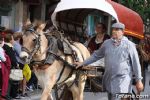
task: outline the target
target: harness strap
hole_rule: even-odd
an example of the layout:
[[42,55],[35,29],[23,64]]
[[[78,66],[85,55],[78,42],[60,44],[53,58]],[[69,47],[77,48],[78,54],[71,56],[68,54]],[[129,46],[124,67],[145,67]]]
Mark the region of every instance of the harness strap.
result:
[[[61,83],[56,83],[54,87],[56,87],[57,84],[57,89],[59,90],[64,84],[65,81],[70,78],[74,70],[70,70],[72,71],[69,73],[68,77],[64,79]],[[75,81],[75,80],[74,79],[74,81]],[[74,83],[74,82],[73,81],[73,83]]]
[[48,52],[51,53],[53,55],[59,60],[65,63],[63,64],[66,65],[72,68],[72,69],[76,69],[76,66],[72,64],[70,64],[70,63],[66,61],[62,58],[53,52],[51,51]]
[[72,56],[76,62],[77,60],[77,55],[75,51],[74,51],[70,45],[72,44],[73,45],[73,43],[71,43],[71,42],[64,39],[63,40],[71,49],[73,55]]
[[74,46],[79,50],[83,60],[85,60],[83,55],[80,49],[74,44],[72,45]]
[[62,69],[58,78],[56,82],[57,83],[60,79],[63,73],[65,68],[65,63],[63,66],[63,69]]
[[[63,69],[62,69],[58,79],[57,80],[56,84],[57,82],[56,86],[57,85],[58,86],[59,84],[59,87],[61,87],[67,79],[71,77],[71,76],[74,71],[75,69],[76,71],[75,66],[76,65],[73,65],[66,61],[62,58],[56,54],[51,51],[48,52],[50,53],[56,57],[58,59],[64,63]],[[59,81],[64,71],[66,65],[67,66],[68,66],[72,69],[67,78],[64,79],[61,83],[57,83]],[[54,85],[54,87],[55,87],[55,86]],[[59,88],[58,88],[58,89],[59,89]]]

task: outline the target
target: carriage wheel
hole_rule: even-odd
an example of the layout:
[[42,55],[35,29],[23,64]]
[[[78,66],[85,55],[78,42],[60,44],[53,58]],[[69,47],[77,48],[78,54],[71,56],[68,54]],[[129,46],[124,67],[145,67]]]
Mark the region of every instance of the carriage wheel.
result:
[[[97,73],[92,73],[92,71],[90,72],[90,71],[88,72],[93,74],[93,75],[88,75],[86,83],[87,87],[87,90],[85,87],[86,90],[84,91],[97,92],[103,92],[102,82],[102,78],[104,71],[104,69],[99,67],[99,70],[98,68],[96,72]],[[95,77],[94,75],[95,74]]]
[[87,80],[88,90],[86,91],[95,92],[102,92],[103,90],[102,83],[101,79],[102,80],[101,78],[97,77],[93,78],[88,78]]

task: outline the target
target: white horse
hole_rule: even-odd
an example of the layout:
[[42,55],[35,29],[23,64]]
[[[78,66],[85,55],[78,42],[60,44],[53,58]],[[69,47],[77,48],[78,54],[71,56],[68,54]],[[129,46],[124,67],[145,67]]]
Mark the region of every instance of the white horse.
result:
[[[78,73],[78,75],[73,71],[72,75],[67,79],[70,73],[73,69],[64,63],[65,60],[66,61],[71,64],[73,64],[74,60],[72,56],[71,55],[67,55],[67,56],[62,52],[59,49],[58,52],[55,54],[58,55],[59,59],[55,59],[52,64],[44,64],[42,61],[46,59],[47,55],[47,49],[50,48],[48,44],[48,41],[44,33],[43,32],[45,25],[44,23],[36,24],[34,28],[30,25],[28,25],[32,23],[28,23],[26,27],[22,38],[23,40],[23,49],[20,55],[21,58],[25,60],[24,61],[28,62],[32,61],[39,62],[39,63],[34,64],[34,70],[39,82],[43,89],[41,100],[52,100],[53,98],[51,94],[52,89],[56,83],[57,84],[62,83],[62,82],[67,84],[67,85],[71,87],[69,89],[72,93],[73,100],[83,100],[83,95],[85,83],[87,77],[86,75],[82,73]],[[71,48],[75,51],[79,62],[81,62],[86,59],[90,56],[90,54],[86,47],[80,43],[74,42],[71,46]],[[76,78],[76,76],[78,76],[78,85],[75,84],[74,81]],[[63,60],[60,60],[60,58],[64,59],[64,61]],[[63,70],[63,66],[65,66],[64,70]],[[58,79],[59,77],[59,81]]]

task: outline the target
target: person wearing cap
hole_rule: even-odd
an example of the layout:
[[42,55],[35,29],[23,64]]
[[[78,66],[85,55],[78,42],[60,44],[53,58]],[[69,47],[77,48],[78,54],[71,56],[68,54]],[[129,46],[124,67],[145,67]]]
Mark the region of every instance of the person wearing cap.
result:
[[134,73],[136,82],[136,88],[138,92],[141,92],[143,89],[143,85],[141,81],[142,79],[141,72],[141,68],[137,51],[134,43],[130,41],[124,36],[124,32],[125,26],[123,23],[117,22],[112,25],[112,34],[111,38],[105,41],[104,42],[101,47],[92,54],[88,59],[81,63],[82,62],[75,62],[77,65],[76,69],[77,68],[88,65],[104,57],[105,57],[105,70],[103,78],[103,87],[108,93],[108,99],[110,100],[114,100],[119,99],[118,97],[118,93],[131,93],[132,91],[132,83],[133,79],[132,78]]

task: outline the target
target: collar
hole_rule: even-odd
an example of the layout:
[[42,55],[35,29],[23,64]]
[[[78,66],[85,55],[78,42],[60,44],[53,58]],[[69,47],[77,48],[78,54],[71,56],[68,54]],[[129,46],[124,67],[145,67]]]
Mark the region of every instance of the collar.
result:
[[113,45],[118,46],[120,45],[122,41],[128,40],[127,37],[123,36],[122,38],[117,40],[118,39],[115,39],[111,38],[111,39],[113,43]]
[[4,43],[10,47],[12,47],[14,46],[10,43],[6,43],[6,42]]

